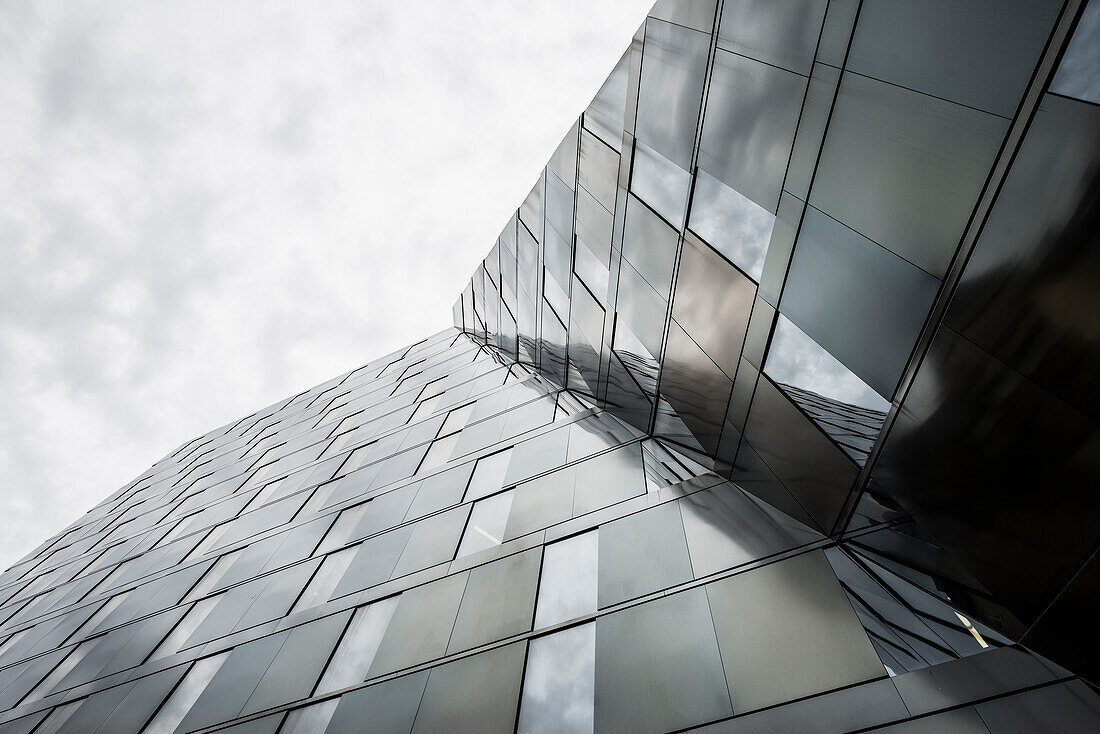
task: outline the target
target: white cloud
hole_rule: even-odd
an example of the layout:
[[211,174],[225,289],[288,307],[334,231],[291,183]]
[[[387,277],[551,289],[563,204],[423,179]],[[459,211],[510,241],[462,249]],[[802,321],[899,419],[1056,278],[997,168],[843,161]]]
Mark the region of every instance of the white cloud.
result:
[[9,564],[185,440],[449,325],[451,304],[567,128],[613,66],[648,7],[648,2],[456,2],[413,5],[352,2],[6,2],[0,9],[0,249],[0,454],[0,568]]

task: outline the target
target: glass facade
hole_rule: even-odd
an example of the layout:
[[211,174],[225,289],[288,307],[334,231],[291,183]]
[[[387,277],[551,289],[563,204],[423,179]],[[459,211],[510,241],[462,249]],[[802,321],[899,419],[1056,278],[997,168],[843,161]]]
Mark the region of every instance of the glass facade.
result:
[[937,0],[660,0],[595,98],[568,132],[453,307],[455,327],[185,443],[0,576],[0,734],[478,732],[1067,732],[1100,730],[1100,656],[1092,629],[1100,596],[1100,421],[1097,233],[1100,226],[1100,2]]

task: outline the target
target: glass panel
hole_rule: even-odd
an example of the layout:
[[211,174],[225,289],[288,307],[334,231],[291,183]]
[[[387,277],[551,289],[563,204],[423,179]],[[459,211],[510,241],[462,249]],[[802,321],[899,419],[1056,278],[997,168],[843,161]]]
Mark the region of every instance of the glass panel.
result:
[[413,730],[417,734],[435,734],[442,731],[451,734],[512,734],[515,730],[517,706],[519,699],[526,645],[521,642],[459,660],[433,669],[430,674]]
[[536,548],[472,569],[470,573],[448,647],[448,653],[455,653],[530,630],[539,573],[540,551]]
[[1100,104],[1100,2],[1090,2],[1082,14],[1050,87],[1051,92]]
[[360,683],[364,680],[399,601],[399,597],[395,596],[357,609],[321,679],[315,695],[319,695]]
[[397,577],[452,560],[470,510],[469,505],[463,505],[419,521],[412,526],[413,530],[392,575]]
[[474,462],[469,462],[463,465],[445,471],[427,478],[420,483],[415,498],[407,512],[406,519],[415,519],[460,502],[475,466]]
[[221,596],[213,596],[199,601],[190,609],[187,615],[164,640],[150,658],[155,660],[175,653],[182,649],[184,644],[198,628],[222,598]]
[[894,0],[863,3],[845,67],[857,73],[1009,118],[1014,114],[1062,5],[1061,0],[1004,0],[994,3],[960,3],[953,0]]
[[593,99],[584,115],[584,126],[598,135],[605,142],[616,150],[621,148],[628,82],[629,50],[621,58],[616,66]]
[[719,34],[719,46],[739,54],[805,75],[809,73],[826,8],[826,0],[728,0],[723,5]]
[[993,115],[847,72],[842,80],[817,169],[809,203],[938,278],[944,276],[1010,122]]
[[364,723],[369,721],[374,731],[399,734],[410,733],[428,677],[428,670],[405,676],[347,693],[338,699],[339,703],[324,734],[363,734]]
[[596,611],[597,599],[598,529],[545,546],[542,574],[539,584],[538,601],[535,618],[535,629],[546,627]]
[[573,510],[573,517],[582,515],[645,493],[645,482],[640,443],[634,443],[592,458],[575,466],[576,475]]
[[476,465],[465,494],[464,501],[476,500],[498,491],[502,488],[510,457],[511,449],[507,449],[478,459]]
[[601,525],[598,535],[598,601],[602,608],[693,579],[688,548],[678,505],[674,503],[666,503]]
[[658,0],[650,10],[649,16],[670,22],[681,26],[685,26],[708,33],[712,31],[715,19],[715,0]]
[[785,317],[781,314],[776,323],[771,345],[763,371],[782,388],[792,386],[843,403],[885,413],[890,407],[889,401],[882,397]]
[[503,539],[508,517],[513,499],[514,489],[477,502],[474,506],[457,554],[459,558],[500,545]]
[[595,624],[590,623],[532,640],[530,644],[520,706],[518,731],[527,734],[590,734],[594,729],[595,663]]
[[[659,408],[654,434],[670,438],[690,447],[700,449],[709,454],[714,454],[718,448],[733,382],[707,355],[674,319],[670,324],[660,385],[661,396],[674,411]],[[739,353],[739,336],[734,336],[739,325],[731,325],[730,343],[736,339]],[[743,325],[747,322],[747,309],[741,316]],[[731,372],[736,365],[735,357],[731,362]],[[748,299],[751,304],[751,291]]]
[[[736,474],[730,478],[794,517],[803,518],[803,513],[808,513],[807,522],[827,531],[832,528],[858,474],[858,466],[829,439],[765,376],[758,380],[744,432],[744,441],[738,455],[739,465],[747,442],[763,464],[764,475],[780,480],[781,488],[768,487],[772,483],[758,474],[751,481],[760,485],[745,484]],[[788,492],[797,500],[792,503]]]
[[620,160],[617,152],[603,143],[596,137],[584,132],[581,139],[578,181],[606,211],[614,211],[617,191],[618,172]]
[[283,632],[249,642],[232,649],[225,661],[188,711],[179,725],[181,732],[206,727],[232,719],[240,712],[250,694],[255,688],[287,639],[289,632]]
[[776,211],[808,82],[807,78],[752,59],[719,50],[716,54],[700,145],[699,165],[770,213]]
[[468,572],[462,572],[407,591],[400,596],[397,608],[391,618],[368,672],[368,679],[435,659],[444,655],[468,578]]
[[691,207],[689,226],[692,230],[755,281],[759,282],[763,269],[764,261],[775,220],[775,216],[701,169],[698,169]]
[[884,669],[822,552],[814,551],[708,585],[707,589],[734,709],[740,713],[886,675]]
[[822,539],[822,535],[767,504],[747,494],[731,483],[723,483],[714,487],[694,493],[679,501],[695,577],[699,578],[808,543]]
[[410,536],[413,528],[409,525],[372,537],[355,547],[357,552],[330,597],[335,598],[379,584],[389,579]]
[[666,220],[678,229],[682,227],[691,177],[688,172],[639,141],[636,143],[634,165],[630,185],[631,191],[647,203]]
[[[616,351],[655,360],[660,353],[668,302],[624,259],[620,266],[617,304],[618,320],[613,341]],[[624,333],[624,326],[629,328],[630,334]]]
[[653,19],[647,21],[640,81],[636,130],[637,137],[660,151],[672,161],[671,165],[686,168],[690,162],[701,101],[709,46],[710,35]]
[[812,207],[807,207],[779,310],[880,395],[891,397],[919,334],[940,284],[935,278]]
[[684,728],[731,715],[734,710],[731,705],[705,591],[697,588],[601,617],[596,622],[595,696],[600,705],[595,710],[596,731],[634,732],[652,734]]
[[[689,236],[685,238],[677,279],[677,290],[673,308],[673,318],[710,358],[730,378],[735,376],[753,304],[756,288],[750,280],[722,260],[713,250]],[[714,395],[705,390],[702,394],[707,401]]]
[[425,473],[434,468],[448,461],[451,457],[457,443],[460,434],[455,433],[435,440],[431,443],[416,473]]
[[653,289],[667,301],[672,281],[672,273],[675,264],[678,234],[637,199],[630,195],[627,202],[626,216],[622,248],[624,256]]
[[318,734],[325,731],[341,699],[335,698],[320,703],[291,711],[280,729],[278,734]]
[[243,716],[307,697],[310,695],[351,615],[351,611],[344,611],[291,629],[288,636],[238,715]]
[[445,436],[460,430],[465,427],[467,421],[473,411],[476,403],[469,403],[469,404],[453,409],[449,412],[439,432],[440,436]]
[[190,669],[184,679],[171,695],[147,726],[142,730],[142,734],[173,734],[229,655],[229,651],[199,660]]
[[[554,174],[548,172],[547,179],[546,199],[547,203],[546,216],[547,224],[552,227],[565,243],[571,240],[573,228],[573,215],[574,193],[571,186],[562,181]],[[554,269],[555,276],[561,281],[561,269]],[[575,160],[576,151],[574,150],[573,155]],[[547,257],[548,267],[550,261]]]

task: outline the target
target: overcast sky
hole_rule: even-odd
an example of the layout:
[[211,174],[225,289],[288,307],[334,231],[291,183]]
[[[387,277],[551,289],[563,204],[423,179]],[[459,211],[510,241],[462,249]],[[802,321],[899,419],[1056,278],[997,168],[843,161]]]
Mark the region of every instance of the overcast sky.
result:
[[0,2],[0,531],[0,568],[6,567],[186,440],[448,326],[452,303],[557,144],[626,47],[652,0],[440,0],[425,2],[179,0],[175,2],[22,2]]

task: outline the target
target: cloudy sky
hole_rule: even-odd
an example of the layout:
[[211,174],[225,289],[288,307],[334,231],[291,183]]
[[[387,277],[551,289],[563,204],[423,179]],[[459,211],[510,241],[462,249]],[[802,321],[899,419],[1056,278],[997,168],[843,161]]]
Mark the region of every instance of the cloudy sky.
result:
[[0,2],[0,472],[0,568],[6,567],[185,440],[448,326],[451,304],[561,138],[624,50],[652,0],[491,0],[412,3],[366,1],[180,0],[173,2],[26,2]]

